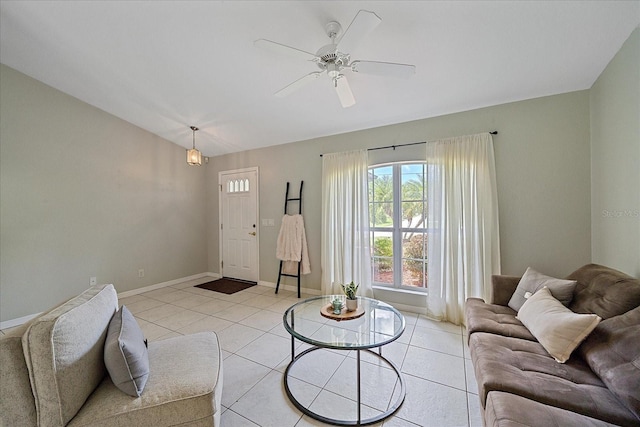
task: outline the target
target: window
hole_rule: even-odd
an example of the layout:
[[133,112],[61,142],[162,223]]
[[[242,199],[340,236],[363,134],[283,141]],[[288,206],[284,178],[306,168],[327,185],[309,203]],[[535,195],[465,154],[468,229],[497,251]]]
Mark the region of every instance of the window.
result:
[[227,181],[227,193],[249,192],[250,191],[249,184],[249,180],[247,179],[234,179],[236,180],[231,180]]
[[397,163],[388,165],[369,167],[369,203],[373,284],[397,288],[427,290],[427,270],[426,187],[426,163]]

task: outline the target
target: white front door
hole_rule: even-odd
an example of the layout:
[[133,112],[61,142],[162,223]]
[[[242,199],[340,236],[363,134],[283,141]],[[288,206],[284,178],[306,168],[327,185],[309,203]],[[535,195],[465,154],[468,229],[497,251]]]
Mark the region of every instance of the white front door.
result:
[[227,277],[258,282],[258,230],[257,226],[258,186],[258,168],[224,172],[219,172],[220,195],[220,204],[221,268],[222,277]]

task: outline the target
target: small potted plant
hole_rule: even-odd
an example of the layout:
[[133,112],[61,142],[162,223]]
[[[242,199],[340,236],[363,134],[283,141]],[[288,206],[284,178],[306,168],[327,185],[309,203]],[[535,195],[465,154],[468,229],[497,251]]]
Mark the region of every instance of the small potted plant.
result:
[[356,295],[359,286],[352,281],[348,284],[342,284],[341,286],[343,291],[346,296],[346,303],[347,311],[355,311],[358,306],[358,301]]

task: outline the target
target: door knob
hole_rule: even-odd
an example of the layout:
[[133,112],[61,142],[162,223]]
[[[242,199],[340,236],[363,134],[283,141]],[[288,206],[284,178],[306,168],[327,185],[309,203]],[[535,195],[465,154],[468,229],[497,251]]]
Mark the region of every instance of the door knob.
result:
[[251,233],[247,233],[253,236],[257,235],[256,234],[256,232],[249,232]]

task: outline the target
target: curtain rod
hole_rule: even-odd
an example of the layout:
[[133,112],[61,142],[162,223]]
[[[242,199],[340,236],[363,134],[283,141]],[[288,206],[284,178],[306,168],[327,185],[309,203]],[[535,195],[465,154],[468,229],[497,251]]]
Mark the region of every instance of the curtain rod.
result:
[[[425,144],[429,141],[424,141],[420,142],[417,142],[401,144],[393,145],[378,147],[368,148],[367,151],[372,151],[386,149],[392,148],[394,150],[399,147],[409,146],[416,145]],[[492,135],[497,135],[499,131],[495,130],[497,131],[493,131],[487,132]],[[320,157],[323,157],[323,154],[320,154]]]

